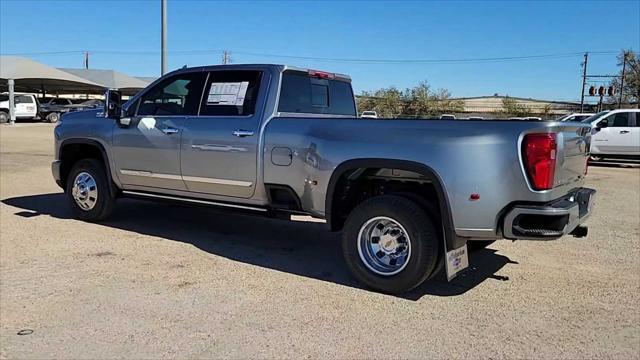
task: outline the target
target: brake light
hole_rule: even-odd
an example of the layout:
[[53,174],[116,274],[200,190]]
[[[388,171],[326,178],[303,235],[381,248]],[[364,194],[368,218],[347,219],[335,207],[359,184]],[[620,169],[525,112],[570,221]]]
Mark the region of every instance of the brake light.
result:
[[525,166],[532,186],[535,190],[547,190],[553,188],[556,160],[557,145],[556,140],[556,134],[550,133],[542,134],[527,134],[524,139],[523,144],[523,149]]
[[327,72],[320,71],[314,70],[308,70],[308,72],[309,76],[314,77],[316,77],[322,79],[333,79],[335,78],[335,74]]

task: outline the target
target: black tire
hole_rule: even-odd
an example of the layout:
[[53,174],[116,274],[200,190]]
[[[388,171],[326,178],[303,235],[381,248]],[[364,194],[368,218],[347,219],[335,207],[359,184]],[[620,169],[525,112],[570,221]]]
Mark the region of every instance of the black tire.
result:
[[467,243],[467,247],[470,252],[473,251],[477,251],[485,248],[495,242],[495,240],[479,240],[481,241],[475,240],[477,241],[468,241]]
[[46,116],[46,121],[52,123],[56,123],[58,120],[59,122],[60,115],[59,113],[53,112]]
[[[425,211],[416,203],[402,196],[390,195],[385,195],[369,199],[356,206],[349,215],[344,227],[342,245],[344,258],[350,270],[358,280],[370,288],[386,293],[399,294],[410,290],[416,287],[426,280],[434,271],[436,267],[442,242],[435,229],[432,221]],[[410,242],[411,252],[406,265],[401,271],[393,275],[380,275],[369,269],[359,255],[358,245],[360,229],[369,220],[379,216],[383,216],[391,218],[398,222],[406,231]]]
[[7,123],[9,120],[9,115],[8,113],[4,111],[0,111],[0,123]]
[[[91,222],[95,222],[103,220],[109,216],[113,210],[115,203],[115,198],[113,189],[110,181],[107,176],[102,162],[95,159],[82,159],[74,164],[67,178],[66,187],[66,194],[71,208],[75,217],[78,219]],[[94,206],[88,210],[83,209],[76,201],[73,195],[74,182],[77,176],[83,172],[87,173],[94,179],[97,190],[97,199]]]

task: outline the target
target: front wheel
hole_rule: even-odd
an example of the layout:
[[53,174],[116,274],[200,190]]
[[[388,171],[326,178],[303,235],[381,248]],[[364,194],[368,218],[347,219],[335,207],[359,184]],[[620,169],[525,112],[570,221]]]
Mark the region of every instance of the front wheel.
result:
[[113,209],[115,201],[115,197],[110,186],[110,181],[106,175],[103,164],[99,161],[95,159],[82,159],[77,162],[71,170],[67,178],[66,189],[66,193],[69,203],[76,218],[83,220],[92,222],[102,220],[109,216]]
[[370,288],[387,293],[400,293],[408,291],[416,287],[426,280],[436,268],[441,241],[428,215],[418,204],[402,196],[383,195],[369,199],[358,205],[350,214],[345,224],[342,243],[343,253],[348,266],[356,278]]

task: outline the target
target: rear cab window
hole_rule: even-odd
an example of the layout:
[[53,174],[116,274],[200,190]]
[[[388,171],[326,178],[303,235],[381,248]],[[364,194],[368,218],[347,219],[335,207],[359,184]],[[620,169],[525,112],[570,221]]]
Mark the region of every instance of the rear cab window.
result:
[[356,117],[356,110],[353,92],[351,85],[348,79],[339,78],[333,74],[312,71],[306,72],[294,70],[288,70],[283,73],[278,108],[278,112],[283,113],[318,114],[330,115],[351,116]]

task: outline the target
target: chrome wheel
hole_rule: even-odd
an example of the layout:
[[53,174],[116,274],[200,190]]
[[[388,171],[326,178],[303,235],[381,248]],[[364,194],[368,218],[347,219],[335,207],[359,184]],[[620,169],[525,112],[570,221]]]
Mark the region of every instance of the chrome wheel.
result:
[[397,274],[405,268],[409,261],[411,253],[411,246],[410,239],[407,232],[401,224],[392,218],[382,216],[369,219],[360,229],[357,241],[359,256],[368,269],[379,275],[386,276],[391,276]]
[[98,197],[97,185],[95,179],[88,172],[81,172],[75,178],[72,189],[72,195],[75,201],[80,208],[86,211],[93,209],[96,204]]

